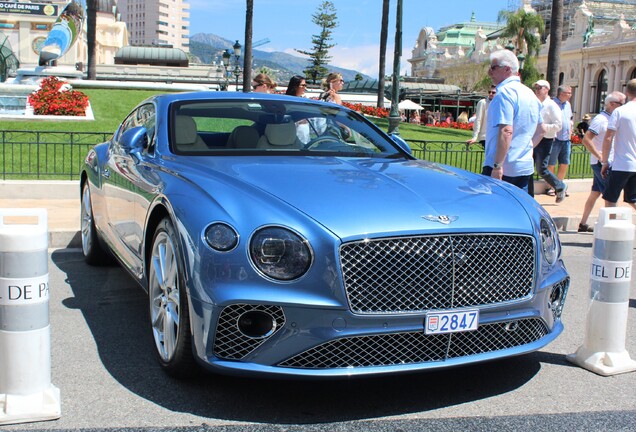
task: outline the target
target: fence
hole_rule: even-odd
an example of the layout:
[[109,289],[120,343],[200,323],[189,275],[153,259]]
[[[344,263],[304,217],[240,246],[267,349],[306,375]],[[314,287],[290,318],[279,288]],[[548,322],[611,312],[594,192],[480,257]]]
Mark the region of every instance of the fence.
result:
[[[108,140],[112,133],[90,132],[54,132],[32,131],[1,131],[0,135],[2,147],[0,158],[3,180],[34,179],[56,180],[63,179],[73,180],[78,178],[81,166],[88,151],[93,145]],[[409,140],[409,143],[413,149],[414,156],[418,158],[462,168],[477,173],[481,172],[484,156],[483,149],[478,145],[470,146],[462,142]],[[589,163],[589,154],[582,145],[572,145],[571,163],[567,174],[569,178],[591,178],[592,174]]]

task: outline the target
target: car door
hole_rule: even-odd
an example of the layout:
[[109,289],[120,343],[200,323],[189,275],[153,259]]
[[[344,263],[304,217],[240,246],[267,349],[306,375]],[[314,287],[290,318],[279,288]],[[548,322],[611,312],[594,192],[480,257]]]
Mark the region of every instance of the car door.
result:
[[110,230],[114,235],[113,245],[118,255],[133,272],[137,274],[141,269],[140,258],[141,242],[143,237],[135,217],[138,203],[139,185],[144,180],[140,179],[138,162],[127,150],[123,148],[120,141],[123,134],[132,127],[143,126],[148,117],[148,111],[155,112],[151,104],[145,104],[135,109],[124,121],[111,145],[109,159],[102,172],[102,181],[104,193],[104,200],[108,216]]

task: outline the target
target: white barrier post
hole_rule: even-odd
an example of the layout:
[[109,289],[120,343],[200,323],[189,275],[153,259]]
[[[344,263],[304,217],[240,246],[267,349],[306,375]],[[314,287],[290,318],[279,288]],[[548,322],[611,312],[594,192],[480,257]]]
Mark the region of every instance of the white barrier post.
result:
[[0,425],[57,419],[61,414],[59,389],[51,385],[48,264],[48,234],[46,209],[0,209]]
[[608,376],[636,370],[636,361],[631,359],[625,347],[632,266],[632,255],[634,239],[634,228],[631,208],[623,207],[601,208],[594,231],[595,235],[590,280],[590,305],[588,310],[584,343],[575,353],[567,356],[567,360],[602,376]]

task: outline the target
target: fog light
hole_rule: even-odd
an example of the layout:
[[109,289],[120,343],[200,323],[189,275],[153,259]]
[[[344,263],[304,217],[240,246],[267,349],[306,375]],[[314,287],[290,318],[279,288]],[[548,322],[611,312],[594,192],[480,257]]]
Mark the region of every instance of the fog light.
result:
[[552,290],[550,294],[549,306],[553,314],[554,320],[560,319],[562,312],[569,285],[569,277],[553,285]]
[[237,327],[242,334],[250,338],[257,339],[265,338],[271,336],[276,330],[277,325],[274,317],[267,313],[262,311],[255,310],[246,312],[239,316],[237,320]]

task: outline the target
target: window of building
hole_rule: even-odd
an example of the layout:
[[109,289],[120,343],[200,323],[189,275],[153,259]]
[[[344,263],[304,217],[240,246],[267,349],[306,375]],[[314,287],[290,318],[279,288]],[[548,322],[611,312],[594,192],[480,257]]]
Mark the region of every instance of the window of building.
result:
[[604,100],[607,94],[607,88],[608,84],[606,71],[603,69],[599,74],[596,85],[596,89],[595,102],[594,107],[596,112],[600,113],[604,107]]

